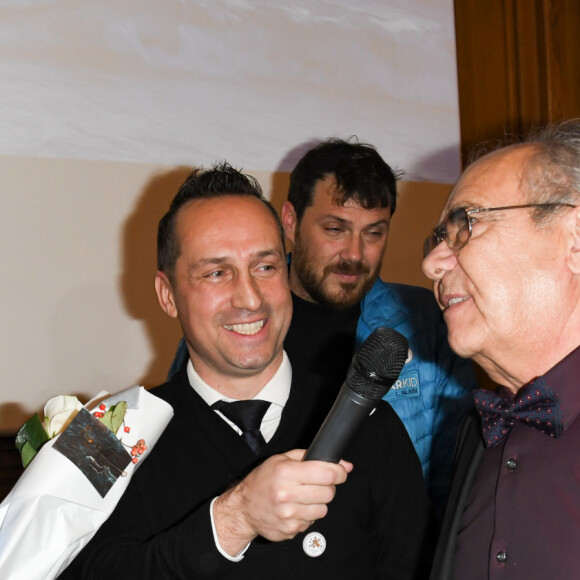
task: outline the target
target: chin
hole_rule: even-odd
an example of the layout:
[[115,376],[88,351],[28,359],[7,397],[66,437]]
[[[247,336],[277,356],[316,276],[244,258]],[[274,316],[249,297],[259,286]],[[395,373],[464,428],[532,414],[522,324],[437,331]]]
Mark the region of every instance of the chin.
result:
[[365,288],[358,286],[345,288],[343,285],[337,287],[328,289],[324,292],[324,296],[327,302],[339,308],[344,308],[352,306],[361,301],[365,293]]
[[344,308],[348,308],[355,305],[360,301],[362,297],[359,293],[353,294],[344,295],[344,293],[337,293],[333,294],[324,294],[324,303],[329,306],[339,309]]
[[450,330],[448,330],[448,341],[451,348],[457,355],[463,358],[472,358],[473,356],[478,350],[474,348],[469,339],[469,337],[464,334],[463,335],[457,332],[453,332]]

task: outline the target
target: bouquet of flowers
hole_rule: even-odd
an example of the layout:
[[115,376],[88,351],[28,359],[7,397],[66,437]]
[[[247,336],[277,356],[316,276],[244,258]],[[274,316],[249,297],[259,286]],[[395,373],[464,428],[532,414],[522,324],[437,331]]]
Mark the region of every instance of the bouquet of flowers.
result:
[[142,387],[135,386],[111,397],[103,392],[83,407],[76,397],[60,396],[50,400],[45,407],[44,422],[36,415],[23,426],[16,439],[26,469],[11,492],[0,505],[0,568],[3,580],[41,579],[52,580],[63,570],[88,542],[112,512],[125,490],[135,470],[146,457],[173,416],[173,410],[169,404],[149,393]]

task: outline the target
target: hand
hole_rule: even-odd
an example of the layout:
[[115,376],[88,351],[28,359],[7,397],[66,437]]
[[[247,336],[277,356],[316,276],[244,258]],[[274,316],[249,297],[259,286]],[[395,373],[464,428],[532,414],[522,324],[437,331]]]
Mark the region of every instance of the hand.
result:
[[213,508],[214,521],[220,545],[224,551],[233,556],[237,554],[259,534],[272,541],[280,541],[293,538],[297,534],[305,530],[315,521],[325,516],[328,510],[327,504],[334,498],[336,486],[344,482],[353,467],[351,463],[342,461],[338,464],[319,461],[302,461],[305,450],[293,450],[284,454],[271,457],[255,469],[242,481],[216,499]]

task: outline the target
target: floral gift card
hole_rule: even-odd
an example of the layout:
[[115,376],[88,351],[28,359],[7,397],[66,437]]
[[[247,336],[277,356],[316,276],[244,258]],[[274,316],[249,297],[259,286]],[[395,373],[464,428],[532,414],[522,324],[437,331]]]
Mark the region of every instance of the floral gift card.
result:
[[68,458],[87,478],[102,497],[106,495],[119,476],[125,475],[125,469],[131,461],[131,457],[115,434],[104,424],[83,408],[78,413],[74,419],[62,433],[55,443],[53,448]]

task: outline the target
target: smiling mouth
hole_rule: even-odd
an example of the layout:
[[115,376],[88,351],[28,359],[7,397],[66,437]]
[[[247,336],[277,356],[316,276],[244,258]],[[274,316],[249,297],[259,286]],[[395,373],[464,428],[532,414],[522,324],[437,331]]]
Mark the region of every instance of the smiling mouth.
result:
[[453,298],[449,300],[448,307],[449,308],[454,305],[458,303],[462,302],[468,299],[468,297],[462,297],[458,298]]
[[222,325],[226,329],[244,335],[254,335],[258,333],[263,327],[265,323],[264,319],[259,321],[250,323],[227,325]]

